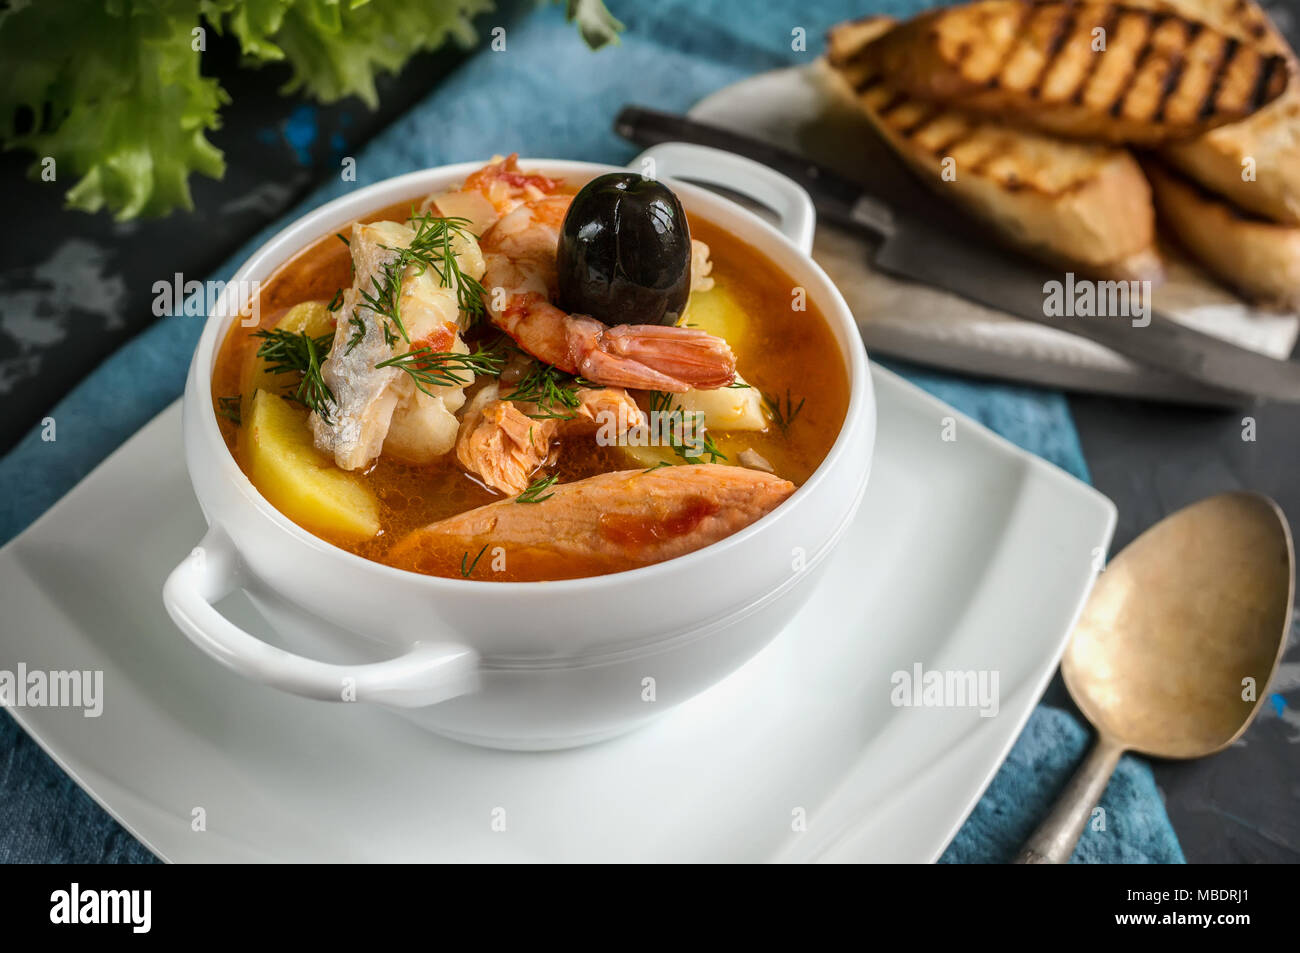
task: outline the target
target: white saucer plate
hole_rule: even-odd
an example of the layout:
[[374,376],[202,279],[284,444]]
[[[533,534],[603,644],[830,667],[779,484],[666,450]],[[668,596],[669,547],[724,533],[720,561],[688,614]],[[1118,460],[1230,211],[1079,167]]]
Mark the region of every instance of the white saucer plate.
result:
[[[243,680],[194,650],[166,617],[159,597],[163,580],[205,527],[182,463],[179,401],[153,420],[0,554],[0,671],[102,670],[103,714],[93,719],[74,708],[11,708],[12,714],[79,784],[159,856],[171,861],[931,861],[937,858],[982,794],[1046,686],[1114,528],[1114,507],[1096,491],[990,433],[887,371],[874,367],[880,417],[876,461],[866,501],[813,600],[782,635],[733,676],[635,733],[600,745],[562,752],[514,753],[474,748],[431,735],[383,711],[303,700]],[[1000,691],[998,714],[985,718],[974,708],[894,707],[890,675],[918,664],[926,670],[997,671]],[[232,618],[262,633],[267,628],[241,594],[228,602]]]

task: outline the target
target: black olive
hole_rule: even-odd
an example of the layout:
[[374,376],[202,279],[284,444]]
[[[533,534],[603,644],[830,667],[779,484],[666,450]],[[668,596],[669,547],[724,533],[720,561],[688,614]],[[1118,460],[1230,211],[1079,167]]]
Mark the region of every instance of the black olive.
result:
[[564,221],[557,255],[559,306],[568,312],[589,315],[608,325],[629,324],[675,324],[686,305],[690,288],[691,241],[685,213],[676,195],[663,184],[635,173],[609,173],[592,180],[574,197]]

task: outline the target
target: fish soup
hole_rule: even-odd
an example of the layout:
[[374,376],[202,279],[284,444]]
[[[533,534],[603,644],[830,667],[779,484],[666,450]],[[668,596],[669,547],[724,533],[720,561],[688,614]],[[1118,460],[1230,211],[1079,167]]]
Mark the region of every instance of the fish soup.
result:
[[699,549],[745,527],[781,504],[823,462],[844,423],[849,391],[845,364],[826,321],[788,275],[741,239],[683,210],[668,188],[635,175],[604,176],[582,189],[519,169],[512,158],[491,162],[457,189],[383,209],[303,250],[262,284],[253,328],[235,321],[218,353],[211,393],[225,441],[244,473],[272,505],[306,530],[359,556],[420,573],[484,581],[529,581],[590,576],[636,568]]

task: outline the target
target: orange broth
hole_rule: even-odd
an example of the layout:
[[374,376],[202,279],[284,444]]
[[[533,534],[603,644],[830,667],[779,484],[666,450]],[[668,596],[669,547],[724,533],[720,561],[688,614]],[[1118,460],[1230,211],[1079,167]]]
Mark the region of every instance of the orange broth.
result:
[[[787,391],[793,408],[803,404],[786,429],[770,421],[765,432],[709,430],[717,446],[734,465],[741,450],[752,449],[768,461],[777,475],[801,485],[828,454],[846,416],[849,389],[844,365],[827,322],[810,299],[805,310],[794,310],[794,280],[756,250],[708,221],[690,216],[691,235],[710,245],[715,283],[731,294],[750,322],[743,340],[731,342],[739,371],[751,385],[779,400],[785,409]],[[392,565],[388,552],[411,530],[472,508],[504,499],[459,467],[454,450],[433,465],[417,466],[380,457],[360,475],[379,500],[381,533],[365,541],[337,538],[308,525],[303,528],[359,556]],[[258,326],[246,327],[234,321],[219,351],[211,385],[214,408],[221,397],[239,394],[246,363],[253,360],[259,341],[251,336],[259,328],[272,328],[289,308],[307,300],[328,301],[352,283],[350,249],[332,233],[318,240],[279,268],[260,288]],[[564,484],[608,471],[644,468],[620,447],[598,445],[591,435],[557,440],[550,459],[557,461],[541,475],[556,475]],[[239,438],[239,426],[218,412],[223,439],[246,475],[251,471]],[[381,209],[359,221],[405,220],[412,203],[408,201]],[[468,343],[494,333],[488,322],[466,334]],[[573,575],[597,574],[602,570],[593,565],[588,572],[577,566]],[[494,580],[511,581],[509,571],[491,575]],[[242,395],[245,414],[253,395]],[[465,390],[471,397],[475,384]]]

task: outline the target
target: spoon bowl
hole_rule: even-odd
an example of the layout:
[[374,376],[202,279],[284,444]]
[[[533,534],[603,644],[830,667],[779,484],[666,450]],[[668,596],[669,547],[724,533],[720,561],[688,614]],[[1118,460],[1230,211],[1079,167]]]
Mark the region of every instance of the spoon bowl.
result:
[[1245,731],[1262,705],[1269,682],[1285,648],[1294,597],[1294,546],[1288,522],[1276,502],[1255,493],[1231,492],[1207,498],[1174,513],[1146,531],[1119,554],[1102,572],[1076,625],[1061,664],[1063,679],[1077,706],[1098,731],[1098,742],[1016,860],[1023,863],[1060,863],[1068,860],[1123,751],[1170,759],[1200,758],[1224,749]]
[[1143,754],[1170,759],[1197,758],[1222,750],[1243,733],[1264,698],[1264,690],[1283,651],[1294,593],[1293,545],[1286,519],[1273,501],[1252,493],[1224,493],[1195,503],[1153,526],[1121,552],[1102,573],[1075,628],[1061,665],[1063,678],[1074,701],[1098,731]]

